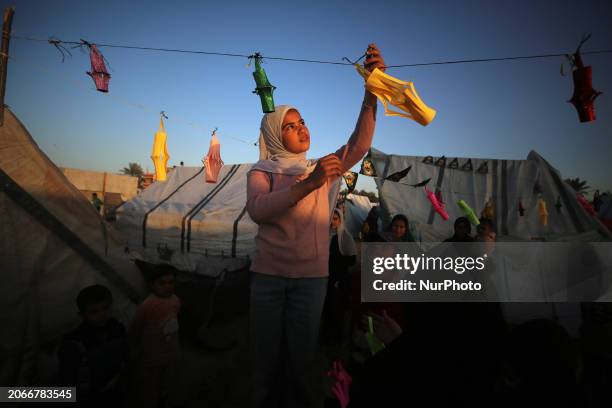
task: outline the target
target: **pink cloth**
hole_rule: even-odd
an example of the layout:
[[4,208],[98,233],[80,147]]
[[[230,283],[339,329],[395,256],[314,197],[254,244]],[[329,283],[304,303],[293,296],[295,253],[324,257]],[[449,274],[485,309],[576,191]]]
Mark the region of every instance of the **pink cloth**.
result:
[[[252,220],[260,226],[255,240],[257,252],[251,266],[252,271],[264,274],[293,278],[316,277],[327,277],[328,273],[330,209],[329,196],[330,182],[326,183],[295,204],[291,202],[290,187],[307,176],[296,176],[271,173],[256,170],[249,172],[247,190],[247,210]],[[375,126],[375,111],[370,108],[362,108],[355,130],[348,142],[348,151],[344,160],[342,174],[358,162],[370,148]],[[342,158],[345,146],[342,146],[335,154]]]
[[135,315],[132,325],[134,330],[141,340],[142,362],[143,366],[150,366],[165,365],[172,362],[176,359],[178,352],[178,325],[177,316],[181,306],[179,298],[175,295],[165,298],[150,294],[137,309]]

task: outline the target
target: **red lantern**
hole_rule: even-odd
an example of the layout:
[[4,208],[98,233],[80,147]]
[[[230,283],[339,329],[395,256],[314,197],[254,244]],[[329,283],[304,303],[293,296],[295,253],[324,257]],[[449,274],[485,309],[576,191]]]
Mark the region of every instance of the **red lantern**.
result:
[[101,92],[108,92],[108,88],[110,77],[111,77],[107,70],[104,62],[104,58],[100,52],[97,48],[95,44],[88,45],[90,49],[91,72],[87,72],[88,75],[91,76],[95,83],[96,89]]
[[580,122],[590,122],[596,119],[594,107],[594,100],[602,93],[592,88],[592,66],[584,66],[580,52],[580,47],[590,38],[590,34],[582,40],[578,48],[573,56],[573,61],[574,68],[573,72],[574,92],[572,97],[568,102],[573,104],[578,113]]

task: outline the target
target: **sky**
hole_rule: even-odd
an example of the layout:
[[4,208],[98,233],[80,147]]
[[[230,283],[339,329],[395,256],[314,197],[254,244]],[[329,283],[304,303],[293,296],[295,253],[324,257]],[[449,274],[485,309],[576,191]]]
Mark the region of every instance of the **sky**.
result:
[[[609,0],[585,2],[571,1],[327,1],[323,2],[157,1],[20,1],[0,3],[16,6],[12,35],[44,39],[54,36],[60,40],[216,52],[334,61],[361,56],[370,42],[377,43],[388,65],[574,52],[584,32],[593,34],[582,51],[612,50],[612,4]],[[207,153],[212,129],[217,126],[224,163],[251,163],[258,160],[257,140],[262,113],[259,98],[252,93],[255,84],[246,58],[157,52],[100,47],[111,67],[110,93],[98,93],[86,72],[90,69],[89,56],[75,48],[63,64],[60,53],[48,43],[12,39],[5,102],[22,121],[43,150],[58,166],[115,172],[133,161],[152,171],[151,148],[161,110],[166,111],[170,165],[200,166],[202,157]],[[612,54],[584,55],[585,64],[593,66],[593,87],[604,92],[595,103],[597,121],[581,124],[569,100],[573,91],[572,78],[560,74],[562,62],[569,73],[567,61],[560,57],[555,58],[388,69],[388,74],[413,83],[424,102],[438,112],[433,122],[426,128],[408,119],[385,116],[380,106],[373,147],[397,155],[524,159],[532,149],[538,152],[566,177],[586,179],[593,189],[612,190]],[[275,89],[275,103],[297,106],[309,126],[312,141],[308,157],[317,158],[334,151],[345,142],[354,128],[363,95],[363,81],[353,67],[267,60],[262,64]],[[358,188],[374,189],[373,181],[361,176]]]

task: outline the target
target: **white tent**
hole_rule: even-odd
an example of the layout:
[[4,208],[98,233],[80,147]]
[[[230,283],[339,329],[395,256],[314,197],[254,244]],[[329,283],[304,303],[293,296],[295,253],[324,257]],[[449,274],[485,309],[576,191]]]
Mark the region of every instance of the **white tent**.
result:
[[[612,236],[596,217],[589,215],[581,206],[575,196],[575,192],[563,181],[558,171],[536,152],[530,152],[526,160],[511,160],[464,158],[446,158],[443,166],[440,159],[411,156],[389,155],[372,148],[370,155],[378,177],[375,179],[378,189],[384,225],[397,213],[403,213],[419,225],[424,241],[439,242],[453,234],[453,221],[464,214],[456,203],[463,199],[479,216],[490,199],[494,208],[493,222],[500,240],[516,240],[543,239],[549,241],[571,239],[574,235],[584,241],[610,240]],[[449,217],[445,222],[434,210],[422,187],[411,187],[428,179],[427,188],[433,192],[440,191]],[[546,204],[548,215],[548,226],[543,226],[540,220],[538,202],[541,198]],[[384,178],[411,166],[406,176],[397,183]],[[521,204],[524,209],[523,215],[518,211]]]
[[[117,210],[117,228],[128,241],[129,249],[140,253],[148,262],[168,261],[180,269],[208,276],[217,276],[223,269],[232,270],[244,267],[255,254],[254,239],[257,233],[257,225],[250,218],[246,210],[247,175],[253,165],[248,164],[223,165],[216,183],[206,183],[204,167],[178,167],[173,170],[166,181],[154,183],[137,197],[127,202]],[[340,183],[330,190],[330,200],[335,200]],[[357,207],[363,212],[361,204]]]
[[[444,159],[411,156],[389,155],[371,148],[370,157],[375,169],[383,223],[387,226],[391,217],[399,213],[405,214],[417,227],[419,239],[425,248],[431,243],[440,242],[453,234],[453,221],[464,214],[455,202],[465,200],[479,216],[488,200],[492,200],[494,207],[493,221],[500,241],[524,241],[528,240],[593,242],[612,240],[612,235],[599,220],[586,212],[577,201],[574,190],[562,181],[560,173],[536,152],[530,152],[526,160],[509,160],[466,158],[448,158]],[[571,334],[576,335],[581,320],[579,303],[503,303],[506,319],[512,324],[539,317],[551,318],[561,321]],[[521,286],[520,277],[513,274],[511,258],[504,266],[498,265],[495,279],[499,280],[499,286],[515,290]],[[411,187],[428,179],[427,187],[433,192],[440,190],[450,220],[444,221],[434,210],[422,187]],[[547,227],[541,224],[538,209],[539,197],[546,202],[549,215]],[[390,181],[385,177],[411,167],[406,176],[398,182]],[[523,217],[519,211],[519,201],[524,209]],[[599,300],[609,299],[606,293]],[[544,298],[543,294],[532,294]]]
[[[111,289],[115,316],[126,323],[134,308],[134,301],[144,294],[144,287],[138,268],[126,258],[124,245],[114,231],[102,221],[95,209],[38,147],[24,126],[8,108],[4,109],[4,125],[0,127],[0,260],[2,275],[0,290],[0,319],[2,326],[0,333],[0,382],[4,385],[41,385],[45,379],[35,376],[41,373],[40,366],[44,353],[40,351],[77,324],[79,320],[75,299],[79,291],[86,286],[93,284],[103,284]],[[50,351],[46,356],[52,361],[54,354]]]

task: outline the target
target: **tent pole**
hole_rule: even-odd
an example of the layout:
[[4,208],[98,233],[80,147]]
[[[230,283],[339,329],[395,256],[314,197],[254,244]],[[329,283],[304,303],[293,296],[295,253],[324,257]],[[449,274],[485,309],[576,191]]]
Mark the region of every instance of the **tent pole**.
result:
[[12,23],[15,8],[12,6],[6,8],[4,11],[3,25],[1,49],[0,60],[0,126],[3,126],[4,120],[4,103],[6,84],[10,38]]

